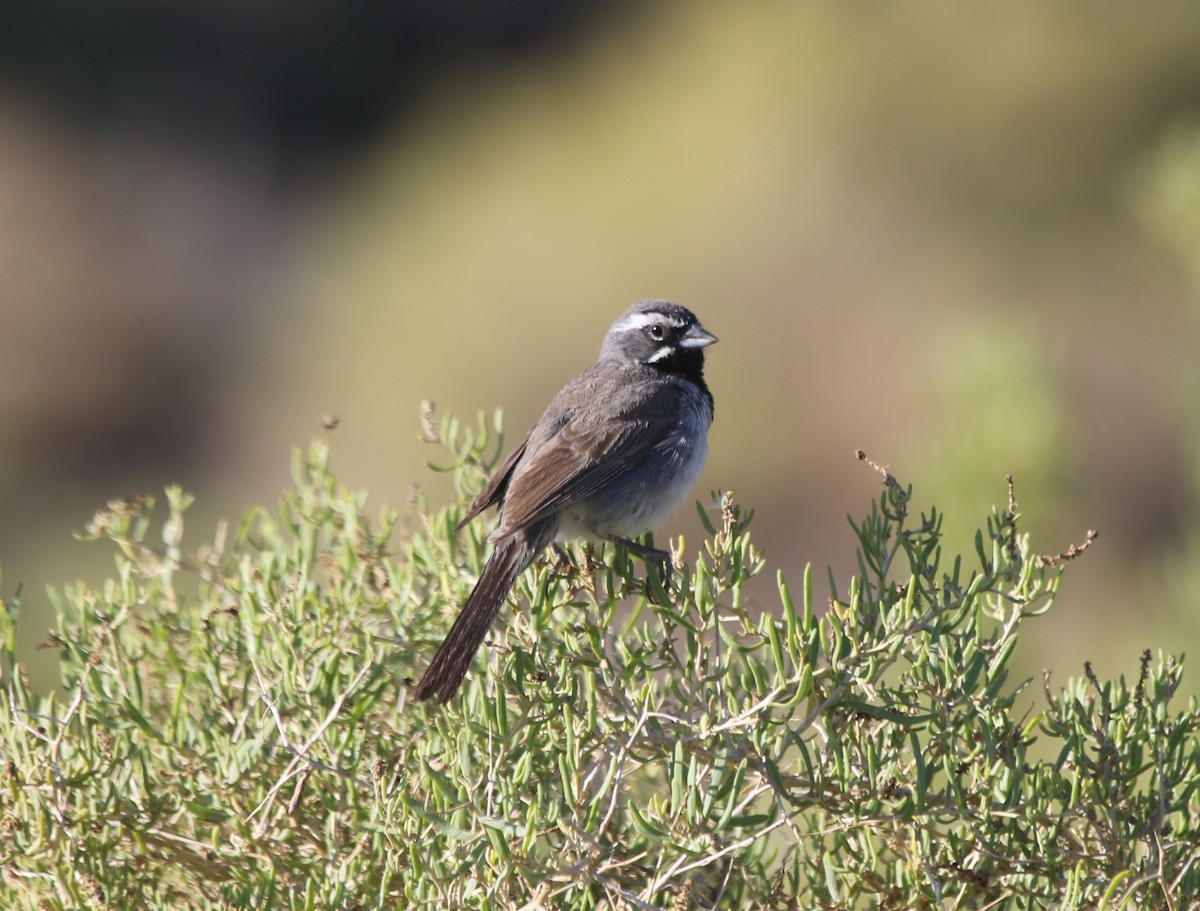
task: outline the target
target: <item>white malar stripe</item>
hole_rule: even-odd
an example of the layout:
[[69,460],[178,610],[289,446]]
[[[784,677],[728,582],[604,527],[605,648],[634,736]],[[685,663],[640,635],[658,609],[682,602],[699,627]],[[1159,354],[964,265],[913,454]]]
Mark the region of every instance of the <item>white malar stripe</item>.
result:
[[670,356],[674,350],[673,346],[668,345],[660,348],[650,357],[647,359],[646,363],[655,363]]
[[681,328],[686,324],[677,318],[653,311],[630,314],[613,327],[615,331],[627,331],[641,329],[657,323],[668,325],[674,328]]

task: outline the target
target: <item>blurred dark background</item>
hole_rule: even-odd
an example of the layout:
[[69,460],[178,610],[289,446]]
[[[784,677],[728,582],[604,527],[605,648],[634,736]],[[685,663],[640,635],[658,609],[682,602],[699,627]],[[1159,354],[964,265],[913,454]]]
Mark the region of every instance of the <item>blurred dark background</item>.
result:
[[[1027,670],[1073,674],[1090,658],[1101,676],[1136,674],[1140,649],[1194,650],[1200,639],[1200,7],[1017,3],[1000,6],[671,2],[249,2],[43,0],[0,5],[0,561],[5,599],[23,582],[23,637],[30,651],[49,623],[46,587],[105,578],[112,551],[71,538],[108,498],[179,482],[199,496],[188,526],[193,546],[255,502],[272,502],[288,481],[290,448],[319,432],[322,413],[338,414],[334,464],[345,483],[401,507],[413,483],[450,497],[416,432],[421,398],[466,417],[501,405],[516,438],[564,381],[594,358],[608,323],[636,298],[663,295],[690,305],[722,340],[708,359],[717,406],[709,466],[696,493],[729,488],[758,513],[757,540],[797,583],[805,562],[847,579],[855,545],[844,515],[865,513],[879,483],[852,455],[859,446],[916,488],[916,508],[945,508],[949,549],[966,551],[1011,471],[1036,549],[1055,553],[1094,527],[1102,534],[1020,656]],[[687,510],[672,529],[695,547],[699,524]]]

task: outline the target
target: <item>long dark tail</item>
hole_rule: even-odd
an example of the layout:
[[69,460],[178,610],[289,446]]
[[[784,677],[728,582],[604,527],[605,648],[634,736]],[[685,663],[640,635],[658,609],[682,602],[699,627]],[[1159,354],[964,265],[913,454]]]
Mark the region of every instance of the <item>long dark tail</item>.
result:
[[423,701],[435,696],[440,703],[445,703],[453,697],[470,668],[473,659],[517,578],[533,556],[533,549],[524,534],[519,533],[497,541],[479,579],[451,628],[416,687],[415,697]]

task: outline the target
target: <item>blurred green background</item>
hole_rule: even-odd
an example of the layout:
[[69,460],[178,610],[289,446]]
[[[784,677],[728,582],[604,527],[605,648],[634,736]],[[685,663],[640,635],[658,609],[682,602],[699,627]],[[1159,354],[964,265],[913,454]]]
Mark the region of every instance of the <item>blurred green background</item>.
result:
[[[865,513],[879,481],[852,456],[858,446],[916,488],[917,507],[947,510],[948,548],[972,552],[972,536],[1014,473],[1025,524],[1040,552],[1057,552],[1097,527],[1100,542],[1072,569],[1059,604],[1018,655],[1028,673],[1075,674],[1089,658],[1101,677],[1136,673],[1142,647],[1196,651],[1200,627],[1200,6],[1178,5],[596,2],[227,3],[48,0],[0,8],[0,560],[6,599],[23,583],[24,638],[33,662],[51,609],[45,586],[105,577],[112,552],[71,538],[108,498],[181,483],[200,497],[190,522],[192,545],[288,484],[289,448],[319,432],[322,413],[338,415],[334,463],[344,482],[401,507],[416,483],[440,503],[451,494],[416,433],[421,398],[466,417],[502,406],[515,440],[565,380],[593,360],[607,325],[634,299],[656,295],[685,302],[722,341],[708,357],[717,406],[709,466],[696,492],[729,488],[758,513],[757,535],[771,562],[794,578],[812,561],[825,599],[824,566],[847,580],[855,544],[844,515]],[[671,527],[695,549],[700,524],[688,510]],[[35,664],[35,680],[50,686],[52,665]],[[755,595],[774,607],[770,580]]]

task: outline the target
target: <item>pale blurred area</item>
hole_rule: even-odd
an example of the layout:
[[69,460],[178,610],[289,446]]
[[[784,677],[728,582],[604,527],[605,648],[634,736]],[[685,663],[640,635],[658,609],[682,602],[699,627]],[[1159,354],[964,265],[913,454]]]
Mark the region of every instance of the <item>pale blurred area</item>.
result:
[[[442,455],[417,439],[421,399],[467,418],[502,406],[514,442],[564,381],[594,359],[607,326],[634,299],[656,295],[686,303],[722,341],[708,355],[717,416],[698,496],[728,488],[757,513],[756,538],[798,590],[804,563],[814,564],[818,601],[828,599],[827,565],[843,588],[855,564],[847,514],[866,514],[880,480],[853,457],[859,446],[915,488],[914,510],[946,510],[947,550],[974,554],[973,531],[1006,496],[1004,474],[1013,473],[1024,522],[1039,552],[1057,553],[1095,527],[1100,540],[1070,571],[1055,611],[1035,624],[1019,655],[1025,673],[1077,674],[1088,659],[1101,677],[1136,676],[1142,648],[1197,652],[1200,613],[1200,6],[1172,5],[615,2],[218,4],[63,1],[8,5],[0,14],[0,589],[7,600],[23,581],[23,637],[31,660],[49,622],[46,586],[106,577],[113,550],[71,538],[107,499],[179,482],[198,495],[185,541],[194,547],[254,503],[272,504],[289,481],[290,448],[318,434],[323,413],[338,415],[333,462],[343,482],[402,510],[415,483],[443,504],[451,491],[423,462]],[[701,527],[690,509],[669,530],[697,549]],[[767,610],[777,605],[770,577],[753,594]],[[1200,692],[1200,668],[1191,667],[1184,685]]]

